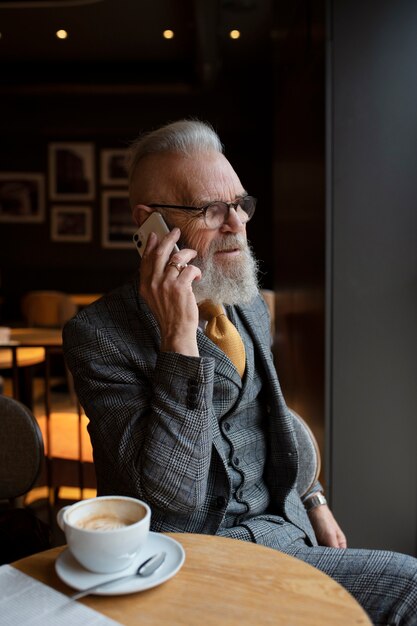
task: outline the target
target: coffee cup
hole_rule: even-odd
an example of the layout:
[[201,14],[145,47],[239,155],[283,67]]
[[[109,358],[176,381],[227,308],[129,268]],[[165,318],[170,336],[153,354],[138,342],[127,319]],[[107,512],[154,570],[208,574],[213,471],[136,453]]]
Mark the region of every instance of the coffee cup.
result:
[[132,564],[148,537],[151,514],[150,507],[145,503],[135,498],[113,495],[115,496],[103,496],[81,501],[61,509],[57,515],[57,521],[60,528],[64,531],[69,550],[78,562],[86,569],[98,573],[112,573],[120,571]]

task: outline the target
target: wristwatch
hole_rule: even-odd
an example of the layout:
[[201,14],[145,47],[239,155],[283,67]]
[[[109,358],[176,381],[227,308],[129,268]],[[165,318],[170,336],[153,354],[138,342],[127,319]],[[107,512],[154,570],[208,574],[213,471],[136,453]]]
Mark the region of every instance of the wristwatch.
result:
[[304,504],[306,511],[308,512],[317,507],[318,506],[327,504],[327,501],[325,497],[322,492],[317,492],[312,496],[305,501]]

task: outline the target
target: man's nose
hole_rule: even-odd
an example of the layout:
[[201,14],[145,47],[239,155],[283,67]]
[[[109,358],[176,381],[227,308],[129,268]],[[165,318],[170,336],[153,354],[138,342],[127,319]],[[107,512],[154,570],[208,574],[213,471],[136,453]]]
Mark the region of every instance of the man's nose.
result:
[[225,221],[220,229],[223,232],[244,232],[246,228],[246,224],[241,221],[235,208],[230,207],[229,213]]

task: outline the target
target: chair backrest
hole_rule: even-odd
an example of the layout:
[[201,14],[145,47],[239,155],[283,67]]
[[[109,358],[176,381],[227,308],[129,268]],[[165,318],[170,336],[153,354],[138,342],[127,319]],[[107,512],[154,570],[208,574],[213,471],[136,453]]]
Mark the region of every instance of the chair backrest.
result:
[[[299,456],[299,469],[297,481],[297,489],[300,496],[305,496],[318,480],[321,469],[321,455],[319,446],[313,432],[303,418],[293,410],[289,409],[292,416],[300,453]],[[276,292],[272,290],[262,289],[261,293],[268,307],[271,320],[271,330],[272,338],[274,341],[276,330]]]
[[34,291],[26,294],[22,299],[22,312],[28,326],[39,327],[53,327],[62,328],[66,321],[67,321],[77,313],[77,306],[71,299],[69,295],[62,292],[54,291]]
[[39,426],[33,414],[25,405],[9,397],[0,394],[0,499],[14,499],[28,492],[33,486],[39,474],[44,456],[44,448],[42,436]]
[[301,416],[294,411],[290,409],[291,416],[292,416],[298,444],[299,456],[299,470],[297,480],[297,490],[300,496],[306,495],[318,480],[321,468],[321,456],[319,447],[316,439],[311,429]]

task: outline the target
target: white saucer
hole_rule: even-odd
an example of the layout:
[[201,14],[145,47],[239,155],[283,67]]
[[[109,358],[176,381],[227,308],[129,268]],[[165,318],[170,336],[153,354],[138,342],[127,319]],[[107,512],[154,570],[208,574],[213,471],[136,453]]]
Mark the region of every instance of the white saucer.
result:
[[150,577],[135,577],[119,583],[105,587],[94,592],[95,595],[122,595],[146,590],[161,584],[168,580],[176,574],[182,566],[185,560],[185,552],[183,548],[177,541],[161,533],[150,532],[148,539],[134,563],[123,571],[112,574],[99,574],[88,571],[76,561],[68,549],[64,550],[55,561],[55,569],[60,579],[67,584],[77,590],[82,590],[99,583],[118,577],[135,573],[140,563],[155,554],[162,551],[166,552],[165,562]]

